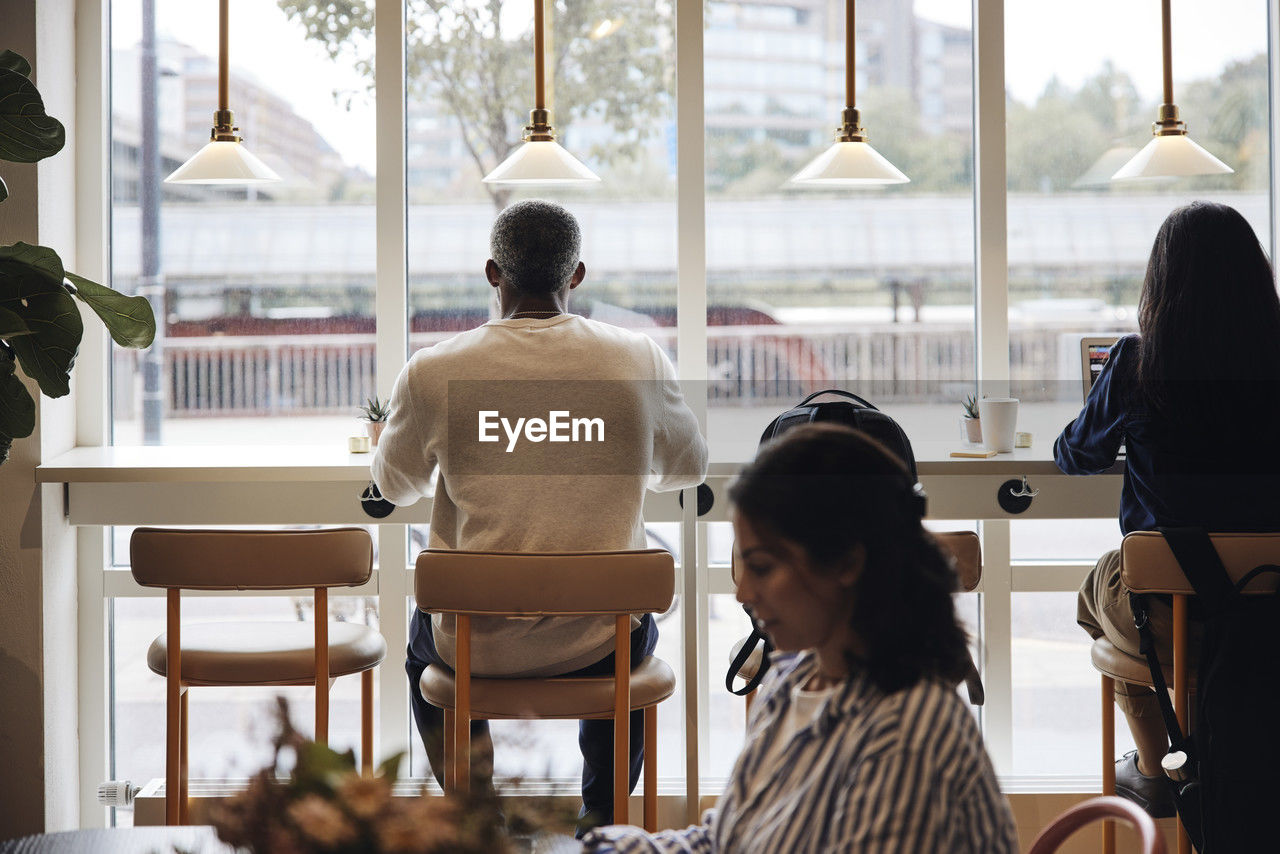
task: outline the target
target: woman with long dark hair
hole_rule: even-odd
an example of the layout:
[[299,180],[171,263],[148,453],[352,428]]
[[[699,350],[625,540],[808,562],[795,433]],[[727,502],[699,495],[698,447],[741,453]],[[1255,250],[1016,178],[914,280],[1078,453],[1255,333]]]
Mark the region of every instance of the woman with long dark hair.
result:
[[[1079,416],[1062,431],[1055,444],[1055,462],[1067,474],[1095,474],[1112,467],[1123,442],[1127,452],[1119,518],[1122,532],[1191,525],[1213,531],[1274,530],[1280,520],[1280,342],[1280,305],[1270,264],[1248,222],[1233,207],[1197,201],[1172,211],[1160,228],[1152,248],[1139,301],[1139,335],[1121,338],[1115,345]],[[1116,701],[1127,719],[1138,749],[1117,760],[1117,791],[1157,817],[1172,816],[1175,809],[1159,768],[1168,743],[1156,698],[1149,687],[1116,681]],[[1105,553],[1080,589],[1077,620],[1093,638],[1105,637],[1124,653],[1141,658],[1132,609],[1120,576],[1119,551]],[[1152,599],[1150,621],[1163,660],[1169,660],[1172,632],[1171,607]]]
[[1018,850],[1014,825],[971,713],[954,689],[969,668],[965,635],[954,610],[955,572],[922,525],[923,499],[905,466],[876,441],[850,428],[817,423],[791,429],[765,447],[732,485],[737,595],[778,650],[750,717],[746,744],[717,807],[697,826],[650,835],[635,828],[601,827],[586,836],[588,852],[739,852],[755,854],[931,852],[1001,854]]

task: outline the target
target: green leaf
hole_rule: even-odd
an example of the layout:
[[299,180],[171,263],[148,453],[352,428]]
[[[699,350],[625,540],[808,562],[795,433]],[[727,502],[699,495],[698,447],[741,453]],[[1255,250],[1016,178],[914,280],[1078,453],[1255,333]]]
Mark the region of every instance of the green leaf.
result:
[[16,365],[12,357],[0,348],[0,437],[19,438],[27,437],[33,432],[35,423],[35,404],[29,393],[21,381],[16,375]]
[[31,335],[30,330],[20,316],[6,308],[0,308],[0,340],[23,335]]
[[50,397],[59,397],[69,393],[69,376],[83,333],[83,324],[74,300],[63,285],[64,273],[61,261],[52,249],[20,243],[0,247],[0,307],[20,316],[32,334],[15,338],[9,342],[24,372],[38,383],[43,393]]
[[87,304],[101,319],[116,343],[123,347],[145,348],[151,345],[155,337],[156,323],[150,303],[146,298],[139,296],[126,296],[112,289],[67,271],[66,277],[75,287],[74,295]]
[[385,779],[390,785],[394,785],[398,778],[399,768],[406,753],[405,751],[401,751],[385,759],[378,765],[375,776],[379,779]]
[[12,69],[0,67],[0,159],[27,163],[36,162],[57,153],[65,144],[65,130],[60,121],[47,115],[39,92],[27,77]]
[[11,50],[6,49],[0,52],[0,68],[7,69],[15,71],[25,77],[30,77],[31,71],[30,63],[21,55]]

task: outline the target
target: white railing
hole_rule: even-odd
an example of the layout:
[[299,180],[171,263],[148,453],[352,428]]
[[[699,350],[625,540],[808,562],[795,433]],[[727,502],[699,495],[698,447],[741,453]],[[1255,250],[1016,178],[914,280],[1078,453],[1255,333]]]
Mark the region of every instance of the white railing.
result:
[[[773,325],[709,327],[708,332],[709,399],[719,406],[774,404],[826,385],[852,385],[881,401],[912,402],[956,399],[957,387],[973,383],[974,337],[971,325],[897,323],[858,327]],[[350,413],[374,388],[374,337],[371,333],[281,336],[223,336],[168,338],[162,343],[168,412],[181,416],[272,415],[292,413],[329,414]],[[1060,338],[1067,328],[1040,326],[1010,330],[1012,378],[1016,381],[1050,380],[1062,376]],[[117,376],[135,375],[136,351],[117,351]],[[117,413],[131,412],[136,390],[117,382]],[[451,336],[450,332],[414,333],[409,342],[412,351]],[[672,353],[675,345],[675,328],[662,327],[645,330]],[[1021,393],[1030,399],[1036,395],[1035,387]]]

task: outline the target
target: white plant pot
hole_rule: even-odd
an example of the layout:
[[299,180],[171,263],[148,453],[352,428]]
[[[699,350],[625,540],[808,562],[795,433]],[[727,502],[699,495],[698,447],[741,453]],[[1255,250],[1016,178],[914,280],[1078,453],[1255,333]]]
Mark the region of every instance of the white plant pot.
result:
[[366,431],[373,446],[377,446],[381,433],[386,425],[386,421],[365,421]]
[[982,440],[981,420],[964,416],[961,420],[963,441],[973,444],[980,444]]

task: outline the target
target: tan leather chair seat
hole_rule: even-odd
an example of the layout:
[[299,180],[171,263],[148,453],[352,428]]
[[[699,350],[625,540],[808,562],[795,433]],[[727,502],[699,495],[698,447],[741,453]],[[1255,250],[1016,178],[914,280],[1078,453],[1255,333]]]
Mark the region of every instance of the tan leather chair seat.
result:
[[[1114,679],[1134,684],[1142,684],[1150,686],[1152,682],[1151,673],[1145,658],[1133,657],[1121,651],[1105,638],[1100,638],[1093,641],[1090,653],[1093,667],[1101,673]],[[1162,668],[1167,684],[1172,687],[1174,677],[1172,663],[1161,660]],[[1195,682],[1195,673],[1188,672],[1189,691],[1194,692]]]
[[[763,647],[757,639],[757,645],[740,669],[739,674],[744,680],[749,680],[754,677],[760,668],[763,658]],[[741,649],[752,636],[748,635],[736,641],[729,655],[730,662],[735,660]]]
[[[183,625],[181,636],[182,682],[191,685],[271,685],[314,684],[316,669],[314,648],[315,628],[311,622],[235,622]],[[386,643],[380,633],[362,625],[339,622],[329,622],[329,674],[334,677],[356,673],[375,667],[386,655]],[[167,634],[161,634],[150,645],[147,655],[148,666],[155,673],[165,677],[167,670]]]
[[[612,678],[604,677],[516,679],[471,677],[471,709],[473,717],[488,719],[561,719],[612,718],[614,704],[614,684]],[[676,678],[670,666],[654,656],[649,656],[638,666],[631,669],[630,707],[635,710],[656,704],[672,695],[676,685]],[[455,685],[454,673],[442,667],[429,666],[423,672],[420,682],[421,693],[428,702],[440,708],[453,708]],[[511,709],[520,709],[519,714],[512,714]]]

